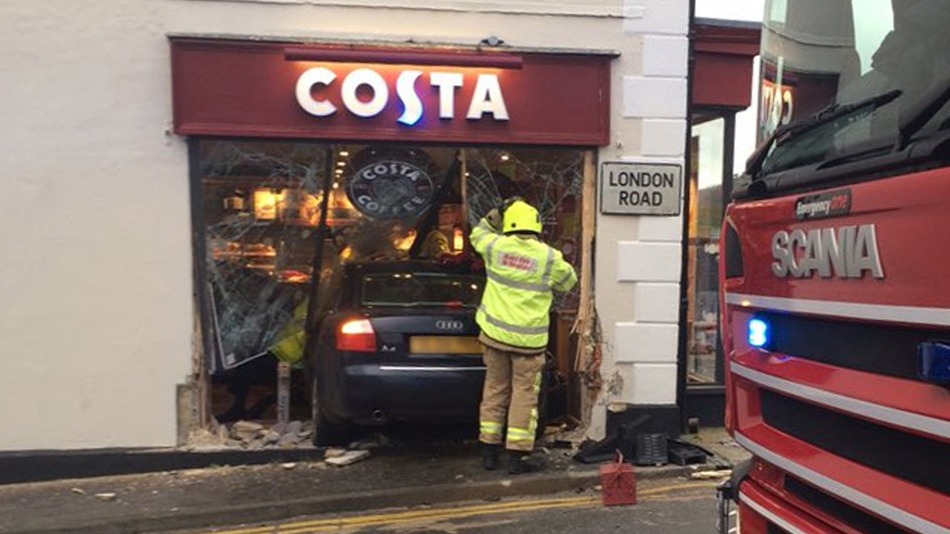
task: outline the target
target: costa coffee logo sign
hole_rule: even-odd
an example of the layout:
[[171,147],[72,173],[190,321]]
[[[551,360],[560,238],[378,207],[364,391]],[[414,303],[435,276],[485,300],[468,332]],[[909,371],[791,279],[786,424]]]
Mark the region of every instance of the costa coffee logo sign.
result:
[[431,202],[434,192],[432,180],[424,170],[409,162],[390,160],[382,160],[367,165],[357,170],[347,186],[348,198],[358,210],[370,217],[381,219],[397,219],[417,216],[423,212]]
[[[337,83],[338,74],[327,67],[316,67],[304,71],[298,79],[295,92],[297,101],[301,108],[309,114],[318,117],[328,117],[340,111],[330,100],[314,98],[314,89],[321,86],[333,90],[337,90],[347,112],[361,118],[373,118],[397,100],[404,110],[397,122],[407,126],[416,125],[426,111],[417,88],[418,82],[427,73],[417,70],[404,70],[397,77],[395,87],[391,88],[380,73],[370,68],[359,68],[346,75],[341,82]],[[498,76],[490,73],[482,73],[477,76],[473,93],[464,116],[469,120],[481,120],[487,114],[497,121],[509,121],[509,115]],[[439,117],[443,120],[453,120],[456,115],[455,104],[457,91],[464,86],[465,78],[460,72],[429,72],[427,78],[428,86],[439,91]],[[357,95],[364,86],[370,89],[372,96],[366,101]],[[395,98],[390,97],[394,91]]]

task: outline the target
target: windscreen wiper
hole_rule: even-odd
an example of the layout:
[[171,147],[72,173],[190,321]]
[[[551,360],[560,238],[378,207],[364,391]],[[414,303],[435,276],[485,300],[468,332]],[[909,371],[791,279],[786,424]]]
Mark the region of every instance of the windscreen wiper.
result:
[[867,108],[876,109],[891,102],[903,94],[903,90],[896,89],[849,104],[834,104],[801,121],[794,122],[776,131],[775,139],[777,143],[783,143],[817,127],[830,123],[840,118],[852,115]]
[[777,128],[765,143],[762,143],[749,159],[746,173],[753,178],[758,175],[765,161],[771,152],[771,147],[780,145],[798,137],[804,133],[818,127],[869,108],[873,110],[891,102],[903,94],[903,90],[896,89],[849,104],[833,104],[808,117]]
[[950,78],[947,78],[933,90],[929,92],[905,115],[901,116],[899,124],[899,136],[895,150],[899,151],[905,148],[913,135],[926,125],[933,117],[950,99]]

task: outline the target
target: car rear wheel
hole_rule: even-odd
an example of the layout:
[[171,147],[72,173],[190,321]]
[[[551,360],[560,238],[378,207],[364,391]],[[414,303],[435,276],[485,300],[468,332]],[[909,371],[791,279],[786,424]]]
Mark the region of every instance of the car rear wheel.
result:
[[316,376],[311,378],[311,397],[313,424],[313,442],[316,447],[344,446],[348,444],[351,432],[350,425],[344,422],[335,422],[330,420],[322,411]]

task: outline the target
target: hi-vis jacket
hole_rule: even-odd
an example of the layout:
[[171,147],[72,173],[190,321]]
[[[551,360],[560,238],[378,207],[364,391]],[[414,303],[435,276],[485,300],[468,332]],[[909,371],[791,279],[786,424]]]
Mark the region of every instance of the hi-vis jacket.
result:
[[544,350],[548,344],[549,312],[553,298],[552,291],[567,292],[578,282],[573,267],[563,259],[561,252],[538,240],[499,233],[484,217],[473,230],[470,237],[474,250],[484,258],[487,274],[487,283],[476,317],[476,321],[485,335],[494,340],[515,347]]

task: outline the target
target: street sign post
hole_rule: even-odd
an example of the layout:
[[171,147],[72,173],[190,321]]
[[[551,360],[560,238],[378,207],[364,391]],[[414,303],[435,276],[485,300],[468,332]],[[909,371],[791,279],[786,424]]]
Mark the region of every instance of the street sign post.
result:
[[682,165],[676,164],[646,163],[621,161],[623,162],[602,162],[600,175],[601,195],[601,213],[621,215],[679,215],[682,184]]

